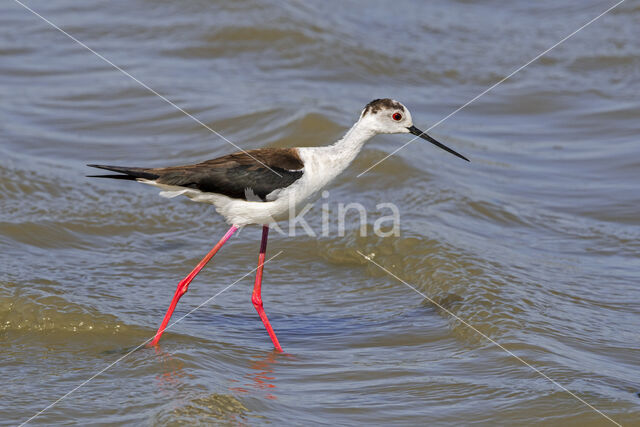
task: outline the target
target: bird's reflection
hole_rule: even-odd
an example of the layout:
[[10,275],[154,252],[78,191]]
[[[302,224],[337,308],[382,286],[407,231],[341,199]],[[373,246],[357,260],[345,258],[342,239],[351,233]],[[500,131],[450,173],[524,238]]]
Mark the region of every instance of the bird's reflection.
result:
[[158,389],[164,392],[175,392],[184,382],[184,378],[187,376],[184,371],[184,363],[180,360],[174,359],[171,354],[164,350],[159,346],[153,346],[154,350],[160,361],[162,367],[162,371],[156,375],[156,380],[158,384]]
[[[257,392],[265,393],[263,397],[273,400],[277,399],[275,392],[276,386],[274,383],[276,379],[274,367],[278,363],[280,358],[292,355],[280,353],[274,350],[268,353],[252,358],[248,360],[248,372],[243,375],[242,379],[230,379],[234,386],[229,387],[229,391],[241,394],[253,394]],[[159,346],[153,346],[154,350],[159,360],[162,370],[155,377],[159,390],[166,393],[173,393],[182,388],[186,381],[193,376],[184,371],[184,362],[179,359],[175,359],[170,353],[164,350]]]
[[[281,356],[277,351],[273,351],[264,356],[260,356],[249,360],[249,371],[244,375],[244,379],[249,381],[244,384],[230,387],[230,391],[238,393],[250,393],[256,391],[266,392],[265,398],[274,400],[278,397],[274,394],[276,386],[272,383],[275,381],[274,366],[278,361],[276,357]],[[242,380],[232,380],[232,382],[238,383],[243,382]]]

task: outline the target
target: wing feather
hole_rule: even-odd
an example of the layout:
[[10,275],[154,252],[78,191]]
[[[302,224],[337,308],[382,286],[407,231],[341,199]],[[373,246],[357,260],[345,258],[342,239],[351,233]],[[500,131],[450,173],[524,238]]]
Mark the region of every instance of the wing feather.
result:
[[197,189],[204,192],[222,194],[229,197],[247,200],[248,188],[255,196],[266,202],[266,196],[275,190],[287,187],[302,177],[304,165],[298,154],[296,149],[260,149],[236,153],[203,162],[198,164],[163,168],[149,169],[148,172],[159,176],[156,183]]

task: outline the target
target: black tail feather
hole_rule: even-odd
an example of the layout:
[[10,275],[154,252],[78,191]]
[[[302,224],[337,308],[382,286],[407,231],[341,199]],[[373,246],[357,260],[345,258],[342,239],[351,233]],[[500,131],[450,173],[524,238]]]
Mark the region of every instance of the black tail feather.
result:
[[87,166],[111,171],[121,173],[121,175],[110,174],[108,175],[92,175],[86,177],[119,179],[130,180],[135,180],[139,178],[153,180],[158,179],[160,175],[150,172],[150,170],[145,168],[112,166],[106,165],[88,164]]

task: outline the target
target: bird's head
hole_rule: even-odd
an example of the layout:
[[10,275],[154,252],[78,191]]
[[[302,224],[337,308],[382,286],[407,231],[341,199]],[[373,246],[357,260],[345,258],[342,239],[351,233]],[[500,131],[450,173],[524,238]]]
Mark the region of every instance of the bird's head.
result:
[[384,99],[376,99],[367,104],[363,110],[360,117],[360,123],[378,134],[410,133],[427,141],[467,161],[470,161],[465,157],[437,141],[413,125],[412,117],[408,109],[404,105],[397,101],[386,98]]

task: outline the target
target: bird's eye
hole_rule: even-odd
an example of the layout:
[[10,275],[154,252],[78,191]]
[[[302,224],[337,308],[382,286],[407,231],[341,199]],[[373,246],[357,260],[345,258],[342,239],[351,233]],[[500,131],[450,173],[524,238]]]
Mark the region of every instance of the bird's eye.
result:
[[400,121],[402,119],[402,115],[399,113],[394,113],[392,116],[393,120],[398,121]]

